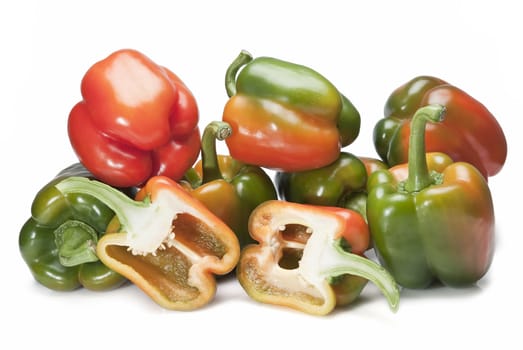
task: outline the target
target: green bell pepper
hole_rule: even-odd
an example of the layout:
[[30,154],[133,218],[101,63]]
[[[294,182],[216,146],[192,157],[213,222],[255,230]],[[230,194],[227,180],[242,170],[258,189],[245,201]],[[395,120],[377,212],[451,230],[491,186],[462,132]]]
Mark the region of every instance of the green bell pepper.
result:
[[366,189],[367,179],[370,174],[379,169],[387,169],[385,163],[377,159],[366,157],[359,157],[347,152],[341,152],[339,158],[334,162],[320,169],[298,172],[276,172],[275,181],[280,197],[288,201],[305,204],[328,206],[335,206],[355,210],[366,219],[366,203],[367,193]]
[[90,290],[104,290],[117,288],[127,280],[119,274],[114,272],[101,263],[96,254],[96,245],[99,237],[105,232],[108,225],[114,216],[113,211],[97,199],[91,196],[78,194],[70,194],[64,195],[54,186],[63,179],[74,176],[92,177],[91,173],[86,170],[79,162],[64,169],[51,181],[40,190],[35,197],[31,207],[31,216],[22,227],[19,236],[19,248],[23,259],[28,266],[33,276],[39,283],[52,290],[67,291],[76,289],[82,286]]
[[408,163],[395,166],[387,170],[376,171],[368,180],[367,218],[376,254],[381,262],[391,273],[399,284],[408,288],[425,288],[437,281],[449,286],[461,286],[473,284],[487,272],[493,256],[494,230],[494,214],[491,194],[485,178],[473,165],[463,162],[455,162],[447,155],[440,153],[425,153],[425,128],[427,121],[437,122],[442,120],[446,108],[439,105],[428,105],[417,110],[411,122]]

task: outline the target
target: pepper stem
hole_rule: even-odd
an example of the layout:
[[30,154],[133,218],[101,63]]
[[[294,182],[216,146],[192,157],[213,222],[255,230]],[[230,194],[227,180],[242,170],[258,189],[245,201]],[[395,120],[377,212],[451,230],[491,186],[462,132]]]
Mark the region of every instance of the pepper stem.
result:
[[329,256],[327,264],[323,266],[321,273],[326,278],[336,277],[345,274],[349,274],[362,277],[370,281],[376,285],[387,299],[390,307],[393,311],[397,311],[399,305],[400,293],[397,285],[394,279],[386,269],[377,263],[369,259],[356,254],[350,253],[344,250],[342,246],[342,240],[335,240],[333,250]]
[[431,185],[433,181],[428,170],[425,148],[425,130],[427,122],[439,122],[443,120],[446,110],[445,106],[435,105],[428,105],[418,109],[414,115],[411,122],[411,128],[409,140],[408,161],[408,177],[405,183],[405,190],[409,192],[418,192]]
[[250,62],[253,58],[251,54],[245,50],[242,50],[235,60],[230,64],[226,72],[225,79],[225,85],[228,97],[231,97],[236,94],[236,76],[240,68]]
[[231,135],[232,129],[228,123],[221,121],[213,121],[207,125],[203,132],[201,149],[202,163],[202,182],[203,184],[223,178],[220,170],[216,149],[216,140],[222,141]]
[[98,199],[114,211],[123,227],[129,227],[133,226],[132,219],[134,216],[138,216],[138,212],[150,207],[150,203],[143,201],[135,201],[120,191],[104,183],[84,177],[70,177],[63,180],[56,185],[57,189],[64,194],[73,193],[80,193],[90,195]]

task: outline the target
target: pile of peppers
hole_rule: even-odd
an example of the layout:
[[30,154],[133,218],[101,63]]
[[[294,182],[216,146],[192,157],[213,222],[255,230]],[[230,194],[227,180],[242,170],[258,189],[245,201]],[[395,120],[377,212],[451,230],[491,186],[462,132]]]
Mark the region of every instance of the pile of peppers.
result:
[[[312,315],[324,315],[357,301],[370,281],[381,291],[392,311],[397,311],[402,288],[425,289],[440,283],[450,288],[473,285],[487,273],[494,255],[495,220],[493,202],[487,179],[501,171],[507,156],[507,144],[502,128],[492,113],[472,96],[441,79],[429,76],[417,76],[394,90],[385,102],[385,116],[374,124],[373,141],[377,156],[351,154],[349,147],[359,136],[361,117],[354,104],[325,77],[310,67],[271,57],[254,57],[243,49],[225,70],[226,100],[221,119],[200,127],[197,100],[183,81],[173,72],[136,50],[122,49],[91,65],[81,81],[81,101],[73,106],[67,120],[69,140],[79,161],[61,171],[38,191],[31,205],[31,214],[19,232],[19,251],[36,282],[52,290],[71,291],[82,287],[94,291],[107,291],[132,282],[162,308],[187,311],[202,308],[213,300],[222,276],[236,279],[247,295],[257,302],[290,308]],[[216,142],[224,141],[230,154],[217,154]]]

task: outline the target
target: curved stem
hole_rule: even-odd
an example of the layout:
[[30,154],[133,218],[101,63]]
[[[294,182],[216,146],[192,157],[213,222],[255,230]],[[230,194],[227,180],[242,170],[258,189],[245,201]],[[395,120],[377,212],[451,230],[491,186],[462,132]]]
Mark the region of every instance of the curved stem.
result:
[[439,122],[443,120],[446,110],[444,106],[438,105],[428,105],[417,110],[412,119],[411,124],[411,128],[409,140],[408,161],[408,177],[405,183],[405,190],[409,192],[418,192],[432,184],[432,179],[428,170],[426,159],[425,144],[425,130],[427,122]]
[[323,266],[322,273],[326,278],[335,277],[345,274],[349,274],[362,277],[374,283],[380,290],[386,298],[392,311],[397,311],[399,305],[400,293],[397,285],[391,274],[383,267],[370,259],[345,251],[342,247],[339,240],[338,239],[331,254],[329,262]]
[[242,50],[235,60],[230,64],[226,72],[225,79],[225,85],[228,97],[231,97],[236,94],[236,76],[239,69],[251,61],[253,58],[251,54],[245,50]]
[[231,135],[232,129],[228,123],[221,121],[213,121],[207,125],[203,133],[201,146],[202,166],[202,183],[204,184],[214,180],[223,179],[220,169],[216,150],[216,140],[222,141]]
[[98,239],[97,233],[92,227],[85,223],[77,220],[67,220],[54,231],[54,238],[55,244],[58,250],[58,255],[61,265],[68,267],[75,266],[88,262],[98,261],[98,257],[96,254],[96,246]]
[[83,177],[70,177],[63,180],[56,185],[57,189],[64,194],[71,193],[81,193],[90,195],[100,200],[112,210],[114,211],[123,227],[129,227],[134,216],[138,216],[137,213],[142,209],[150,207],[150,203],[137,201],[132,199],[117,189],[98,181]]

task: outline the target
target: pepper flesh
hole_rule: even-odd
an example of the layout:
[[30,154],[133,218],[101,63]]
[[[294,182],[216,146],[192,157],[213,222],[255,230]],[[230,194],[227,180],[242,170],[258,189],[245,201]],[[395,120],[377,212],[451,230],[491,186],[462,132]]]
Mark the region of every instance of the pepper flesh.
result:
[[444,115],[444,107],[437,105],[429,105],[418,110],[412,120],[409,156],[409,163],[376,172],[368,180],[369,193],[367,205],[367,217],[376,253],[381,262],[391,273],[400,285],[409,288],[426,288],[437,280],[448,286],[460,286],[474,284],[488,271],[493,255],[494,229],[494,212],[490,191],[483,175],[473,165],[463,162],[453,162],[449,156],[441,153],[425,153],[424,133],[426,121],[439,122]]
[[446,106],[446,119],[440,123],[427,125],[425,144],[426,152],[441,152],[447,154],[455,161],[462,161],[472,164],[486,177],[493,176],[501,170],[505,162],[507,154],[507,144],[504,132],[494,116],[485,106],[462,90],[436,77],[424,76],[418,76],[394,90],[385,104],[385,117],[378,121],[373,130],[373,139],[376,150],[382,159],[390,166],[401,164],[408,161],[410,127],[412,117],[418,108],[426,105],[435,104]]
[[[249,232],[258,243],[243,248],[237,270],[237,275],[241,285],[250,297],[263,303],[286,306],[297,310],[316,315],[326,315],[336,307],[337,297],[333,285],[339,276],[355,275],[373,281],[386,296],[392,310],[397,310],[399,299],[399,291],[395,282],[388,272],[375,262],[362,256],[368,245],[369,234],[367,224],[359,213],[343,208],[310,205],[274,200],[263,203],[254,210],[249,221]],[[351,252],[344,250],[341,246],[350,247]]]
[[19,236],[19,248],[22,256],[35,279],[41,284],[49,289],[61,291],[68,291],[83,287],[90,290],[100,291],[117,288],[126,282],[125,278],[104,265],[98,258],[96,251],[96,243],[104,233],[114,215],[113,211],[95,197],[87,195],[75,194],[64,195],[56,190],[56,185],[59,181],[74,176],[94,177],[81,164],[76,163],[59,172],[55,178],[39,190],[32,203],[31,210],[31,216],[21,228]]
[[315,71],[307,67],[269,57],[259,57],[255,59],[246,51],[242,51],[226,72],[226,87],[229,99],[224,108],[223,120],[232,126],[233,132],[226,142],[232,157],[245,163],[282,171],[300,171],[322,167],[336,160],[342,147],[351,144],[359,134],[360,122],[359,113],[349,100],[338,91],[331,82]]
[[207,125],[203,133],[202,140],[201,160],[197,162],[193,169],[187,173],[186,177],[191,195],[200,201],[215,214],[223,220],[236,234],[242,247],[253,241],[248,232],[248,219],[253,209],[265,201],[277,198],[277,193],[272,180],[264,170],[258,167],[242,163],[229,156],[216,154],[216,139],[223,140],[230,136],[232,131],[229,124],[219,121],[213,121]]
[[177,180],[181,179],[185,172],[197,159],[200,146],[198,123],[199,116],[196,101],[187,87],[172,71],[155,63],[138,51],[125,49],[115,52],[92,66],[82,79],[81,88],[83,100],[75,105],[70,113],[68,121],[68,131],[71,144],[81,163],[99,179],[107,184],[119,187],[138,186],[154,175],[162,175]]
[[112,208],[121,226],[120,232],[108,233],[98,242],[97,249],[98,256],[105,264],[129,279],[145,292],[151,299],[164,308],[175,310],[192,310],[206,305],[216,293],[216,283],[213,274],[226,274],[235,267],[239,256],[239,246],[237,238],[231,229],[177,183],[167,177],[155,176],[148,180],[144,187],[137,193],[135,200],[122,196],[104,183],[83,178],[71,178],[58,183],[57,188],[64,193],[85,193],[95,196]]

